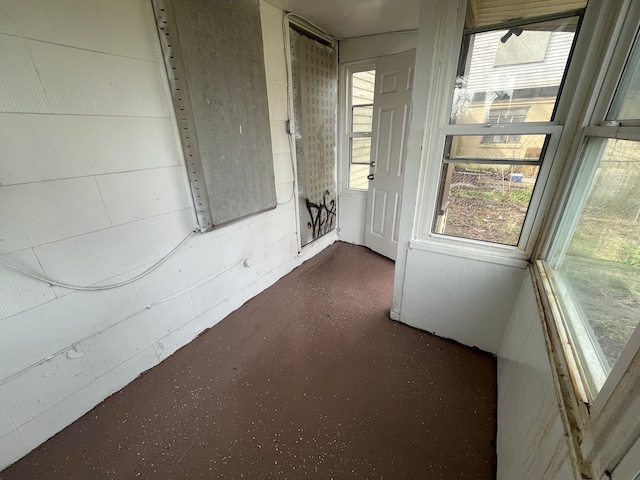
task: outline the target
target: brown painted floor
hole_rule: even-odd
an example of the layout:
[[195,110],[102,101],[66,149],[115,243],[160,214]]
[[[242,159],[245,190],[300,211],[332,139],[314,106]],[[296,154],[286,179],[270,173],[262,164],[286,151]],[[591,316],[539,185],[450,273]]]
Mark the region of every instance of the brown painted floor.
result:
[[364,248],[338,243],[304,264],[158,366],[152,369],[2,473],[0,479],[180,479],[184,478],[275,479],[398,479],[402,478],[447,479],[495,479],[496,391],[496,363],[493,357],[392,321],[388,319],[394,263]]

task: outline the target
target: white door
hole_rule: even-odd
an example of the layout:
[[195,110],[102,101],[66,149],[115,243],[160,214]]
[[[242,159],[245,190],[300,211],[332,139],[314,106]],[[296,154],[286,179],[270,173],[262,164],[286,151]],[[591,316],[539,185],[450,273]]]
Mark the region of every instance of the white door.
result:
[[411,113],[411,105],[415,56],[415,49],[379,60],[376,64],[376,74],[373,113],[371,159],[365,228],[365,246],[395,261],[396,256],[406,150],[406,143]]

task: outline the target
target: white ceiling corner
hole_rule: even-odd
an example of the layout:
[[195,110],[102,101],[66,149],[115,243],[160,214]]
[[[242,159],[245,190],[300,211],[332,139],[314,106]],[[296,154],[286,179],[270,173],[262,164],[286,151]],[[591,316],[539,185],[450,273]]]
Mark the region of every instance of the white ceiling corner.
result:
[[321,2],[314,0],[264,0],[268,3],[286,11],[295,13],[314,23],[335,38],[343,39],[398,31],[418,29],[420,0],[325,0]]

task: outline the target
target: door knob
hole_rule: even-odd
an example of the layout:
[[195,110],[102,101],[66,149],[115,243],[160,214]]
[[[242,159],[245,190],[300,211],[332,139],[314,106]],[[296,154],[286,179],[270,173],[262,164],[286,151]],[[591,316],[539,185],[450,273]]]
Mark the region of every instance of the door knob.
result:
[[373,180],[374,178],[374,174],[369,174],[367,177],[368,180]]

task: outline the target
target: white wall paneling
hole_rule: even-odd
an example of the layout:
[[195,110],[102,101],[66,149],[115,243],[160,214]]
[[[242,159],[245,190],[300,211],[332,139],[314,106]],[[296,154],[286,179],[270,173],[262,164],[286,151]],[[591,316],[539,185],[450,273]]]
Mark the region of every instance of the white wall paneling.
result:
[[172,118],[56,115],[31,115],[0,113],[0,131],[5,133],[0,137],[2,154],[0,158],[0,184],[8,185],[67,178],[181,165],[181,154],[177,151],[173,136],[174,128]]
[[[62,7],[8,0],[0,17],[0,59],[5,67],[0,72],[0,173],[0,253],[3,259],[40,275],[82,285],[113,283],[133,278],[165,255],[196,227],[151,6],[144,0],[63,0]],[[291,195],[294,179],[286,130],[286,78],[281,10],[261,2],[273,150],[278,200],[286,204],[189,239],[174,256],[148,275],[127,286],[101,292],[74,292],[31,280],[0,266],[0,471],[145,371],[152,367],[335,240],[335,232],[322,238],[300,254],[297,250],[297,220]]]
[[184,190],[185,179],[185,169],[181,166],[125,172],[96,176],[96,181],[107,210],[108,215],[112,225],[127,223],[179,210],[188,209],[191,205],[191,199]]
[[339,207],[340,214],[338,218],[339,236],[341,240],[359,245],[364,245],[366,206],[367,199],[366,194],[346,194],[344,193],[339,196]]
[[[267,43],[264,50],[266,74],[270,82],[275,85],[287,87],[287,81],[285,59],[282,44]],[[281,33],[282,24],[279,27]]]
[[501,344],[504,331],[516,300],[525,271],[523,266],[506,265],[483,260],[475,260],[467,257],[410,248],[407,257],[402,307],[400,321],[443,337],[452,339],[469,346],[475,346],[485,351],[497,354]]
[[112,0],[108,2],[97,0],[62,0],[55,3],[45,2],[27,2],[20,0],[5,0],[2,4],[2,14],[0,18],[0,32],[46,42],[152,61],[158,61],[157,38],[152,27],[153,17],[150,13],[151,5],[145,1]]
[[295,197],[295,174],[292,162],[289,139],[286,123],[289,117],[288,112],[288,100],[287,77],[283,36],[283,12],[277,8],[264,2],[261,5],[261,15],[263,31],[265,64],[269,105],[272,142],[272,148],[274,155],[274,167],[276,182],[276,195],[278,203],[283,204],[292,203]]
[[59,281],[77,285],[91,285],[146,264],[156,261],[166,254],[185,237],[187,233],[195,229],[195,224],[192,218],[191,210],[187,209],[101,230],[36,247],[35,252],[48,276]]
[[497,480],[508,480],[516,478],[524,480],[573,480],[574,476],[569,451],[569,446],[565,435],[550,364],[542,328],[542,322],[531,278],[528,271],[517,295],[512,314],[508,322],[498,356],[498,397]]
[[274,154],[274,168],[279,182],[288,183],[294,181],[294,174],[291,156],[289,152],[284,153],[278,153]]
[[289,138],[286,129],[286,121],[282,120],[277,121],[272,119],[271,123],[272,139],[272,149],[274,154],[278,154],[285,153],[289,154],[290,150]]
[[[144,309],[135,315],[99,334],[83,341],[74,348],[78,356],[82,355],[89,367],[89,372],[94,378],[98,378],[125,361],[139,353],[195,318],[196,315],[189,294],[184,294],[171,300],[154,306],[150,309]],[[118,349],[112,346],[118,344]]]
[[3,54],[3,67],[0,73],[0,112],[26,112],[47,113],[51,111],[47,98],[28,48],[28,40],[18,37],[0,34],[0,50]]
[[142,309],[133,286],[129,285],[121,288],[104,292],[77,292],[2,320],[0,324],[0,381],[60,351],[70,347],[87,336],[106,329]]
[[[156,365],[158,361],[153,347],[149,347],[116,367],[93,382],[89,384],[29,421],[10,434],[14,441],[24,441],[30,450],[45,441],[55,432],[59,431],[90,410],[102,400],[114,393],[133,380],[142,372]],[[25,451],[18,454],[24,455]]]
[[[267,219],[261,219],[251,225],[246,225],[223,234],[220,238],[222,249],[221,253],[226,267],[232,266],[238,261],[242,259],[249,258],[256,252],[260,251],[276,243],[280,240],[288,236],[291,232],[295,232],[295,224],[292,218],[292,207],[281,213],[273,214]],[[262,233],[256,238],[254,234],[257,230]]]
[[1,437],[0,440],[0,451],[2,451],[3,465],[9,465],[23,456],[39,444],[30,444],[18,430],[14,430],[8,434]]
[[157,63],[30,40],[27,40],[27,47],[36,66],[39,78],[53,113],[101,115],[168,117],[171,110],[168,102],[164,96],[164,80],[162,76],[162,67]]
[[273,83],[267,88],[270,93],[269,100],[270,121],[288,121],[287,89],[286,85]]
[[224,261],[220,253],[220,241],[215,237],[209,242],[179,252],[163,264],[164,268],[155,270],[135,283],[136,291],[141,302],[145,306],[153,304],[162,300],[177,292],[187,290],[202,281],[221,272],[224,268]]
[[77,178],[0,187],[0,224],[2,228],[0,247],[0,253],[7,253],[111,227],[106,210],[94,178],[90,177]]
[[[2,294],[0,297],[0,320],[37,306],[57,298],[54,292],[48,285],[12,271],[4,274],[0,275],[0,290]],[[0,258],[17,266],[40,275],[44,274],[36,256],[32,249],[26,249],[15,253],[2,256]]]

